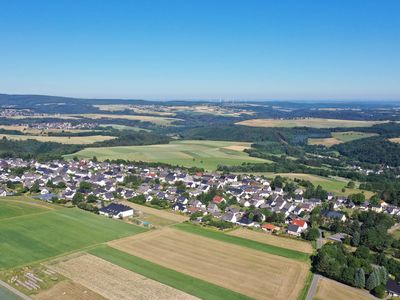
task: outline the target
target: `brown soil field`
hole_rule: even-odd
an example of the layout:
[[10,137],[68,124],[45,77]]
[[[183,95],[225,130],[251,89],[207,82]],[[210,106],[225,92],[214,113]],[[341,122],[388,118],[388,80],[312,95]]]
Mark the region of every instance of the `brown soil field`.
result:
[[225,149],[237,151],[245,151],[243,150],[248,149],[250,148],[249,146],[237,145],[231,145],[233,146],[222,147]]
[[308,140],[308,144],[311,145],[323,145],[327,147],[328,147],[339,144],[343,143],[343,142],[335,138],[311,138],[309,139]]
[[376,124],[384,123],[387,121],[364,121],[348,120],[332,119],[310,118],[303,119],[251,119],[236,123],[238,125],[242,125],[256,127],[305,127],[324,128],[347,127],[367,127],[372,126]]
[[257,299],[297,299],[307,276],[309,266],[305,263],[230,244],[169,228],[165,228],[111,242],[109,245],[120,250],[175,270]]
[[55,299],[60,300],[106,300],[106,298],[92,291],[78,283],[67,280],[64,280],[46,291],[44,291],[33,297],[36,300],[51,300]]
[[365,300],[376,299],[370,295],[365,291],[345,285],[327,278],[323,278],[319,280],[316,294],[314,299],[323,300],[346,300],[350,299]]
[[189,217],[175,213],[169,211],[156,209],[151,207],[141,205],[137,204],[127,201],[121,201],[122,204],[129,206],[135,209],[136,210],[165,219],[179,223],[186,221],[190,218]]
[[197,298],[183,292],[142,276],[138,274],[125,269],[92,255],[79,253],[50,262],[48,266],[51,269],[87,287],[96,293],[110,300],[151,299],[175,299],[182,300],[197,299]]
[[252,230],[241,228],[227,233],[230,235],[248,239],[267,244],[280,247],[299,251],[310,254],[313,253],[313,249],[310,243],[290,238],[282,237],[263,232],[259,232]]

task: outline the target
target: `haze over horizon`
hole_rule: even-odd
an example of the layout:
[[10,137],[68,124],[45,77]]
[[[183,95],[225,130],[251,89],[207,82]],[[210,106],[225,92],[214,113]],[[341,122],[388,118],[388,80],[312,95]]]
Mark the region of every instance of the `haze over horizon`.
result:
[[400,7],[399,1],[369,1],[337,1],[333,3],[310,1],[202,1],[154,1],[150,2],[128,1],[101,3],[89,0],[82,3],[66,1],[29,1],[5,2],[0,5],[0,92],[10,94],[40,94],[87,98],[116,98],[158,100],[187,99],[264,100],[318,100],[325,101],[400,100],[400,20],[397,15]]

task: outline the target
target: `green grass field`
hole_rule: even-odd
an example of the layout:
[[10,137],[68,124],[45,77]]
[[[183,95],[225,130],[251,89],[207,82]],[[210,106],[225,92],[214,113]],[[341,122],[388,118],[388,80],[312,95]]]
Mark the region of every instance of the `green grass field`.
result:
[[[0,201],[0,211],[3,211],[0,222],[0,269],[4,269],[32,263],[38,261],[115,239],[147,231],[144,228],[99,216],[76,208],[64,208],[50,209],[38,207],[29,208],[27,204],[22,204],[16,201]],[[16,203],[22,207],[21,210],[16,209]]]
[[210,283],[159,265],[151,262],[107,246],[101,246],[90,250],[89,253],[95,255],[112,263],[151,279],[155,280],[164,284],[180,290],[200,298],[213,300],[214,299],[251,299],[249,297]]
[[247,239],[239,237],[228,235],[222,232],[204,228],[199,226],[187,223],[182,223],[180,224],[173,225],[173,227],[183,231],[209,238],[245,247],[275,255],[297,260],[302,261],[309,261],[309,255],[305,253],[298,251],[283,248]]
[[34,203],[32,204],[22,202],[12,201],[14,200],[1,199],[0,202],[0,221],[4,220],[5,219],[14,218],[20,216],[32,214],[36,214],[48,211],[48,210],[44,205],[43,207],[35,205]]
[[115,124],[104,124],[106,125],[101,125],[99,126],[103,128],[108,127],[112,127],[114,129],[120,130],[124,130],[139,131],[143,131],[150,132],[151,130],[143,128],[142,128],[135,126],[131,126]]
[[200,167],[209,170],[215,170],[219,164],[228,165],[239,165],[245,162],[269,162],[265,160],[248,156],[243,150],[250,147],[250,143],[238,142],[232,142],[201,140],[184,140],[180,141],[174,141],[169,144],[144,146],[103,147],[97,148],[88,148],[73,154],[65,156],[66,159],[70,159],[75,156],[86,159],[96,156],[99,160],[112,159],[122,159],[139,161],[158,162],[189,167]]
[[65,144],[92,144],[96,142],[104,141],[109,140],[117,138],[113,136],[103,136],[99,135],[85,136],[70,136],[72,137],[64,136],[58,136],[36,135],[19,135],[1,134],[0,138],[6,138],[10,140],[16,140],[21,141],[30,140],[36,140],[42,142],[53,142]]
[[[369,191],[364,191],[357,188],[351,189],[345,187],[350,180],[344,178],[338,177],[324,177],[316,175],[300,173],[273,173],[265,172],[263,173],[254,173],[254,175],[263,175],[269,178],[273,178],[279,175],[283,177],[286,177],[290,179],[302,179],[311,181],[315,186],[320,185],[326,190],[340,196],[346,196],[350,194],[359,193],[363,192],[367,198],[371,197],[374,193]],[[345,188],[345,192],[342,192],[342,188]],[[356,186],[358,185],[356,182]]]

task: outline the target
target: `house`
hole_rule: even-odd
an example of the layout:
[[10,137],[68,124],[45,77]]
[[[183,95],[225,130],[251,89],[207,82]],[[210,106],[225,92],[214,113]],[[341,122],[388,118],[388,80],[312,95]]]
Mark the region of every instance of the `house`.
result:
[[132,216],[134,212],[133,208],[130,207],[125,205],[115,203],[111,203],[111,204],[107,206],[100,209],[99,212],[100,215],[104,215],[108,217],[117,218],[123,218],[127,217]]
[[400,284],[394,280],[390,279],[388,279],[386,286],[387,291],[390,297],[396,297],[400,296]]
[[271,233],[273,233],[280,230],[280,228],[272,224],[268,223],[264,224],[260,227],[265,231]]
[[219,204],[226,201],[222,196],[219,196],[217,195],[213,197],[212,202],[216,204]]
[[222,220],[227,222],[236,223],[237,221],[237,215],[236,213],[228,212],[229,213],[226,213],[222,216]]
[[306,221],[302,219],[298,218],[296,219],[294,219],[291,223],[291,225],[295,225],[299,227],[302,233],[303,232],[308,228],[308,225]]
[[347,218],[346,217],[344,213],[336,211],[325,211],[321,213],[321,216],[325,218],[325,219],[332,220],[339,220],[343,222],[345,222]]
[[0,197],[4,197],[7,196],[7,192],[3,189],[0,189]]
[[302,230],[299,226],[292,224],[288,226],[287,233],[291,235],[293,235],[299,237],[301,235],[302,231]]

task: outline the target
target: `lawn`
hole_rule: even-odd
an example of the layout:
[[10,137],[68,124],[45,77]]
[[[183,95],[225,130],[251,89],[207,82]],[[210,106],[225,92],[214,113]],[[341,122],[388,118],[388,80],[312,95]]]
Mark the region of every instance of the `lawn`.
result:
[[146,231],[146,229],[119,221],[106,218],[75,208],[64,208],[44,210],[40,211],[35,207],[30,211],[25,204],[21,204],[23,211],[16,210],[15,207],[11,207],[8,201],[0,201],[0,211],[5,210],[5,218],[0,219],[0,254],[0,269],[10,268],[31,263],[101,243],[139,233]]
[[97,148],[86,148],[74,154],[65,156],[65,158],[70,159],[75,156],[86,159],[96,156],[99,160],[123,158],[127,160],[165,163],[173,165],[179,165],[187,167],[200,167],[209,170],[216,170],[219,164],[228,165],[240,165],[244,162],[254,162],[252,163],[269,162],[265,160],[249,156],[243,150],[250,147],[251,143],[237,142],[211,141],[209,140],[182,140],[180,141],[174,141],[169,144],[142,146],[103,147]]
[[303,252],[271,245],[257,241],[244,238],[236,236],[230,235],[214,230],[208,229],[195,225],[187,223],[183,223],[172,226],[183,231],[224,242],[233,244],[272,254],[284,257],[301,261],[309,261],[309,255]]
[[18,135],[2,134],[0,137],[1,138],[7,137],[5,138],[12,140],[30,140],[28,139],[36,140],[42,142],[53,142],[65,144],[94,144],[92,143],[113,139],[117,137],[109,136],[94,135],[92,136],[70,136],[72,137],[64,136],[57,136],[35,135]]
[[332,119],[310,118],[306,118],[302,119],[253,119],[242,121],[235,124],[240,125],[255,127],[302,127],[325,128],[340,128],[363,127],[369,127],[378,124],[384,123],[387,121],[362,121],[350,120]]
[[90,250],[89,252],[112,263],[151,279],[155,280],[162,283],[203,299],[252,299],[245,296],[222,287],[213,284],[176,271],[159,265],[143,259],[109,247],[101,246]]

